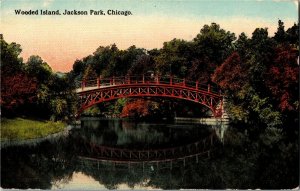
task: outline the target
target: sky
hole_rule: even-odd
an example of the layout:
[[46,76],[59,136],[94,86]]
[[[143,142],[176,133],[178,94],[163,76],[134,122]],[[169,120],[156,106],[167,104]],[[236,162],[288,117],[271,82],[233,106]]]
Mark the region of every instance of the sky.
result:
[[[132,45],[142,48],[150,49],[163,47],[163,42],[169,41],[175,38],[191,41],[199,32],[203,25],[214,22],[220,25],[223,29],[235,33],[237,37],[241,32],[245,32],[249,37],[256,28],[267,28],[271,37],[277,29],[279,19],[285,23],[286,29],[294,24],[298,22],[298,0],[54,0],[0,0],[1,4],[0,31],[8,43],[15,42],[21,45],[22,49],[21,57],[26,61],[30,55],[38,55],[52,67],[53,71],[67,72],[71,70],[73,64],[76,59],[81,59],[91,54],[100,46],[107,46],[115,43],[119,49],[126,49]],[[70,11],[75,10],[87,11],[94,10],[103,10],[106,14],[105,16],[94,15],[16,15],[14,11],[20,9],[24,11],[34,10],[45,10],[54,11],[59,10],[61,14],[66,10]],[[117,15],[108,15],[107,10],[131,11],[132,15],[127,16]]]

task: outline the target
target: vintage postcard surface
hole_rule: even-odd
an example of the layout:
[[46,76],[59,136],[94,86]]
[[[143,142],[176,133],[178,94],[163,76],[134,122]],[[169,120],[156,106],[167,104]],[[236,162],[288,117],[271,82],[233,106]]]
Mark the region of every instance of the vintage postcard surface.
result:
[[53,189],[76,190],[129,189],[145,190],[152,189],[299,189],[299,24],[298,19],[299,1],[293,0],[142,0],[0,0],[1,58],[1,189]]

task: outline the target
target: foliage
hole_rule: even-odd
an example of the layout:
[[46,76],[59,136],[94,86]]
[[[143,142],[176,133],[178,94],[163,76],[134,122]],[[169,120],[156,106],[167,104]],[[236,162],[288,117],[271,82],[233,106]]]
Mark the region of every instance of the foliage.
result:
[[129,76],[130,75],[141,74],[147,74],[149,72],[153,71],[155,62],[154,61],[152,56],[146,54],[142,54],[142,55],[137,56],[136,60],[133,63],[131,67],[128,71]]
[[228,91],[235,92],[241,90],[247,81],[247,76],[249,76],[247,68],[247,66],[241,62],[241,58],[237,52],[234,52],[231,56],[227,58],[221,66],[216,69],[212,77],[213,81],[217,82],[220,87],[227,90]]
[[193,40],[195,45],[197,55],[203,57],[208,57],[211,63],[217,64],[218,65],[222,63],[231,53],[233,50],[232,44],[235,39],[236,39],[235,34],[220,28],[220,25],[219,25],[215,23],[211,23],[211,25],[204,25],[200,32]]
[[187,76],[186,75],[188,61],[187,59],[187,55],[190,51],[190,43],[186,42],[187,41],[177,39],[173,39],[173,40],[169,42],[165,42],[162,49],[160,50],[159,55],[154,58],[154,59],[156,63],[156,69],[159,74],[175,74],[181,77]]
[[[131,75],[153,73],[165,75],[169,74],[194,81],[198,80],[201,83],[210,83],[214,80],[224,91],[226,98],[225,108],[233,120],[257,123],[267,126],[278,127],[289,121],[296,121],[295,114],[299,107],[298,91],[299,69],[297,63],[297,53],[299,49],[298,40],[299,28],[297,23],[286,30],[283,21],[279,20],[277,30],[274,36],[270,37],[267,28],[258,28],[254,30],[251,37],[247,37],[245,33],[241,33],[237,39],[234,33],[225,30],[215,23],[203,26],[192,41],[188,41],[176,38],[168,42],[164,42],[163,47],[159,49],[147,50],[131,46],[125,50],[121,50],[114,44],[107,46],[99,46],[94,53],[74,62],[73,69],[70,73],[61,77],[55,74],[48,65],[38,56],[31,56],[25,65],[19,56],[21,51],[20,45],[13,43],[9,44],[1,39],[1,58],[4,62],[1,66],[1,78],[6,85],[20,82],[12,80],[12,76],[22,75],[25,80],[21,83],[31,83],[33,87],[31,93],[36,93],[36,97],[26,96],[26,92],[19,92],[15,88],[13,96],[9,96],[5,90],[1,89],[4,93],[1,99],[1,103],[4,107],[25,102],[16,95],[24,95],[27,103],[34,105],[34,109],[46,117],[54,120],[69,119],[76,111],[76,102],[75,85],[80,85],[80,80],[92,78]],[[134,115],[139,116],[152,115],[156,112],[150,112],[146,101],[146,109],[142,110],[142,101],[127,103],[123,100],[115,102],[113,106],[108,106],[109,111],[114,114]],[[163,107],[158,111],[163,113],[169,111],[169,107]]]
[[99,116],[101,113],[101,111],[97,105],[93,105],[95,106],[92,106],[84,111],[82,115],[93,116]]
[[296,111],[298,110],[299,74],[299,68],[297,64],[297,58],[298,50],[294,49],[289,46],[279,47],[276,50],[276,55],[273,63],[270,67],[266,73],[266,85],[270,91],[272,97],[276,102],[276,106],[282,111]]
[[150,114],[150,112],[149,110],[151,106],[149,101],[145,101],[141,99],[136,99],[138,100],[134,100],[126,104],[122,111],[121,117],[133,117],[138,118],[145,117]]
[[41,57],[37,56],[30,56],[28,59],[27,64],[26,62],[25,68],[28,74],[35,77],[39,82],[41,84],[45,84],[49,79],[51,75],[52,71],[51,67],[45,62],[43,61]]
[[73,83],[71,81],[70,75],[59,76],[52,71],[51,67],[38,56],[30,56],[27,62],[23,64],[23,59],[19,57],[21,50],[20,45],[13,43],[9,44],[1,39],[1,105],[3,109],[3,116],[18,116],[22,115],[40,117],[45,119],[60,120],[67,120],[71,118],[76,111],[75,101],[76,99],[76,95],[74,91]]
[[136,63],[144,63],[142,55],[145,55],[145,49],[136,48],[136,46],[132,46],[125,50],[119,50],[115,44],[112,45],[104,47],[102,46],[98,47],[96,51],[93,54],[86,57],[81,60],[76,60],[73,66],[73,69],[71,73],[75,79],[77,76],[82,75],[86,79],[96,78],[101,75],[102,77],[119,76],[123,76],[127,74],[133,64],[135,67],[139,68]]
[[5,40],[1,39],[0,38],[1,56],[1,79],[3,79],[2,76],[3,75],[7,74],[5,73],[11,74],[16,73],[21,70],[22,70],[23,67],[22,62],[23,60],[19,56],[22,50],[20,45],[13,42],[13,43],[8,44]]
[[[36,70],[40,70],[40,72],[36,71],[34,74],[32,71],[31,75],[35,76],[38,80],[38,84],[37,97],[36,102],[31,104],[35,105],[36,110],[41,112],[42,116],[41,117],[47,118],[55,121],[58,120],[62,120],[66,121],[72,119],[76,111],[76,101],[77,97],[74,89],[74,85],[69,75],[60,76],[56,73],[52,73],[49,66],[45,62],[40,62],[41,67],[35,66]],[[27,62],[28,66],[33,64],[29,61]],[[43,77],[38,77],[41,73]]]
[[36,88],[37,84],[35,78],[31,78],[27,73],[23,71],[24,67],[22,60],[19,56],[21,52],[21,47],[19,44],[13,43],[8,44],[5,40],[1,39],[0,41],[1,49],[1,98],[0,102],[4,113],[8,113],[10,114],[15,112],[18,107],[26,102],[31,101],[35,96]]
[[248,121],[270,127],[281,127],[289,118],[293,120],[294,114],[298,108],[298,103],[299,69],[297,63],[297,49],[288,41],[287,33],[284,29],[284,23],[279,20],[279,25],[278,30],[275,34],[274,38],[269,38],[267,29],[259,28],[254,31],[250,40],[246,35],[242,33],[234,44],[236,50],[216,69],[212,78],[225,92],[227,102],[225,106],[227,111],[232,119],[239,120]]
[[15,111],[18,107],[26,102],[32,102],[35,97],[36,97],[37,87],[37,83],[35,78],[30,78],[27,74],[22,72],[23,73],[19,73],[12,76],[8,76],[7,74],[2,74],[4,75],[0,76],[4,78],[1,80],[1,104],[5,112],[9,112],[11,113]]

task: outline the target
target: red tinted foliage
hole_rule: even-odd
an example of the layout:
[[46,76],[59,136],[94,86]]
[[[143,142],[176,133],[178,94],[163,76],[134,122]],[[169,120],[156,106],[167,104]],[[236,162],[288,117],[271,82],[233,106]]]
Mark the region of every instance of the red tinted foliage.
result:
[[148,115],[149,115],[149,102],[142,99],[138,99],[136,100],[135,100],[126,104],[123,108],[121,115],[121,117],[144,117]]
[[243,69],[243,65],[242,65],[240,57],[238,53],[234,52],[231,56],[226,59],[223,64],[218,67],[212,77],[212,80],[218,84],[222,89],[225,89],[235,91],[239,90],[245,83],[247,78],[247,70]]
[[26,101],[27,101],[31,102],[33,98],[37,97],[36,96],[37,84],[36,79],[28,77],[26,74],[22,73],[15,74],[17,75],[11,76],[1,75],[1,106],[9,109],[18,105],[22,104]]
[[297,64],[297,55],[298,57],[297,51],[289,47],[281,47],[277,49],[276,56],[272,65],[269,69],[266,75],[266,85],[271,91],[272,96],[278,101],[278,106],[282,111],[289,110],[296,110],[296,104],[294,104],[298,99],[298,93],[299,67]]

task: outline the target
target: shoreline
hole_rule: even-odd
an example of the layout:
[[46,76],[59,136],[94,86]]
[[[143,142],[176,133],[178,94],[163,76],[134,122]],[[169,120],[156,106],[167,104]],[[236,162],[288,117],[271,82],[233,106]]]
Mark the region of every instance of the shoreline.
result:
[[49,139],[59,138],[63,136],[67,136],[69,132],[72,128],[71,124],[70,126],[69,124],[64,130],[54,133],[48,135],[43,137],[39,137],[30,139],[18,140],[5,140],[0,142],[0,149],[7,148],[7,147],[20,146],[35,146],[40,143]]
[[187,122],[187,123],[189,122],[205,124],[211,125],[212,124],[221,123],[228,124],[230,122],[229,118],[195,118],[179,117],[175,117],[174,120],[176,122]]

